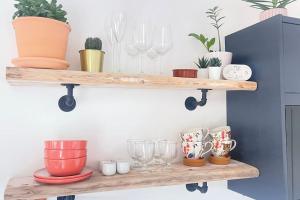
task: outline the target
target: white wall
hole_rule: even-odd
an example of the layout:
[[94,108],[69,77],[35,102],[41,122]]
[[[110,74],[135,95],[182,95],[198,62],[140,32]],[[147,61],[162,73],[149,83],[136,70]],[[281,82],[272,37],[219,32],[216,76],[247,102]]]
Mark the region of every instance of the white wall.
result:
[[[30,175],[34,170],[43,167],[43,141],[47,139],[68,138],[83,138],[89,140],[89,164],[95,167],[97,160],[127,158],[126,147],[127,138],[170,139],[177,139],[179,130],[190,127],[212,127],[226,124],[226,105],[225,92],[214,91],[209,93],[207,106],[191,113],[185,109],[183,104],[186,97],[192,95],[200,98],[200,93],[196,91],[172,90],[105,89],[89,88],[81,87],[74,89],[78,104],[76,110],[70,113],[62,113],[57,106],[57,100],[67,92],[63,87],[13,87],[8,85],[5,79],[5,66],[10,65],[10,60],[17,56],[13,30],[11,24],[11,17],[14,10],[12,0],[1,0],[0,9],[0,115],[0,150],[1,154],[0,177],[0,193],[3,194],[3,190],[8,179],[13,176]],[[191,32],[202,32],[210,35],[215,34],[205,16],[204,12],[209,8],[216,5],[222,7],[227,18],[223,31],[223,35],[229,34],[256,22],[258,11],[251,9],[241,0],[191,0],[187,1],[179,0],[105,0],[61,0],[69,14],[68,16],[72,29],[68,54],[68,60],[71,64],[73,69],[78,69],[79,63],[78,51],[83,45],[84,39],[89,35],[102,37],[104,41],[104,47],[107,52],[106,63],[106,70],[110,70],[109,58],[110,54],[104,31],[104,22],[107,16],[114,10],[123,10],[128,14],[130,21],[142,15],[149,16],[154,22],[167,21],[173,26],[174,48],[164,60],[170,69],[182,66],[192,66],[193,61],[205,51],[201,45],[186,35]],[[197,193],[187,193],[184,185],[179,186],[127,191],[100,193],[82,197],[82,199],[98,198],[105,199],[185,199],[190,197],[200,199],[215,199],[221,195],[223,199],[238,200],[246,200],[247,198],[226,189],[226,182],[209,183],[209,192],[204,195]],[[135,61],[124,54],[123,67],[129,71],[134,71]],[[294,3],[290,10],[290,15],[300,17],[300,2]],[[154,63],[149,62],[148,66],[150,71]]]

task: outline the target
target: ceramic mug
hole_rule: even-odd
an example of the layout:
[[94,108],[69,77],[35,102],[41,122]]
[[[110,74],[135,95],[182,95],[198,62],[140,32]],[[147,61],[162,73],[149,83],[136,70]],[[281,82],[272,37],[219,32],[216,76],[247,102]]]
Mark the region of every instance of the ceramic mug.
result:
[[231,130],[230,126],[226,126],[222,127],[219,127],[211,130],[209,133],[212,138],[213,142],[215,141],[219,141],[230,140],[231,138]]
[[[204,155],[208,153],[212,150],[213,146],[212,142],[208,142],[204,143],[200,142],[184,142],[183,140],[182,145],[182,151],[185,157],[185,158],[192,159],[199,159],[204,157]],[[210,146],[208,149],[206,148],[209,146]]]
[[182,131],[181,134],[181,138],[183,142],[201,142],[205,140],[209,135],[209,130],[207,129],[187,129],[189,130]]
[[226,140],[222,141],[214,141],[213,143],[212,154],[217,157],[226,156],[228,155],[230,151],[231,151],[236,148],[237,142],[234,140]]

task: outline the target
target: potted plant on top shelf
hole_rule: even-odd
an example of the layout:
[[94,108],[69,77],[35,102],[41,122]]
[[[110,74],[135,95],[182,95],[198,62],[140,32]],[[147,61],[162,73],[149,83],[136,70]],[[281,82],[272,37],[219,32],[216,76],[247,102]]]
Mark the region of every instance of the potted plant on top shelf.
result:
[[259,17],[260,19],[260,21],[262,21],[279,14],[286,16],[288,15],[288,10],[287,12],[286,6],[297,0],[241,0],[252,4],[251,7],[256,8],[262,10]]
[[200,58],[198,59],[198,63],[194,63],[198,66],[199,70],[199,77],[201,78],[208,79],[209,75],[208,77],[208,69],[209,63],[209,59],[208,59],[204,57],[203,56],[200,60]]
[[209,79],[214,80],[219,80],[221,79],[221,75],[222,69],[221,71],[222,62],[219,58],[215,57],[216,58],[211,58],[209,62]]
[[65,69],[70,65],[65,61],[68,39],[71,28],[67,21],[66,14],[61,4],[57,5],[57,0],[52,0],[49,2],[46,0],[16,0],[15,8],[17,9],[13,17],[13,26],[15,30],[18,51],[19,57],[12,60],[12,63],[19,67],[47,68],[50,69]]
[[222,46],[220,30],[224,23],[222,23],[222,22],[225,17],[226,16],[220,16],[220,12],[222,11],[218,6],[214,6],[216,7],[209,9],[206,13],[208,18],[212,20],[213,22],[211,23],[213,27],[217,30],[218,44],[218,51],[213,51],[212,48],[214,46],[216,41],[215,38],[211,38],[211,39],[206,37],[202,34],[198,35],[195,32],[188,35],[191,36],[195,38],[201,42],[208,52],[205,56],[205,57],[209,59],[214,58],[218,58],[221,60],[222,66],[227,66],[225,65],[231,64],[232,58],[232,53],[230,52],[222,51]]

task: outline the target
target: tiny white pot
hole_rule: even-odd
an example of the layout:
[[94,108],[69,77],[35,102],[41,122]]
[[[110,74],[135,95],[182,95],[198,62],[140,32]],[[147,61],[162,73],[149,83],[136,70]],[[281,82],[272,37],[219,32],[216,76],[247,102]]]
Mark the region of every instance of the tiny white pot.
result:
[[261,12],[259,17],[260,21],[263,21],[274,16],[279,15],[287,16],[288,14],[288,12],[286,8],[274,8],[272,9],[266,10],[262,12]]
[[215,58],[215,57],[220,59],[222,63],[222,67],[227,65],[231,64],[232,60],[232,53],[230,52],[220,51],[222,52],[211,52],[206,54],[205,57],[209,59],[214,58]]
[[214,80],[220,80],[221,78],[221,71],[222,71],[221,67],[209,67],[209,79]]
[[204,79],[208,79],[209,77],[209,72],[208,68],[202,68],[198,70],[198,77]]

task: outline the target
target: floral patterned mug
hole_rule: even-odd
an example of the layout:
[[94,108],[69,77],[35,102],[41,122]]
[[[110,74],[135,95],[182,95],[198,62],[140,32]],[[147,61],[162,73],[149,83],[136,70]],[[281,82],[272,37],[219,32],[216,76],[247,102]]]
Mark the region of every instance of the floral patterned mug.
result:
[[231,130],[230,126],[226,126],[217,128],[211,130],[210,133],[209,133],[212,138],[213,142],[218,141],[230,140],[231,138]]
[[221,141],[213,141],[213,143],[212,154],[217,157],[226,156],[228,155],[230,151],[231,151],[236,148],[237,142],[234,140],[225,140]]
[[196,129],[189,129],[181,132],[181,138],[183,142],[203,142],[209,135],[209,130],[207,129],[203,129],[200,128]]
[[204,157],[204,155],[208,153],[212,150],[213,146],[212,142],[208,142],[204,143],[200,142],[187,142],[183,141],[182,144],[182,150],[185,157],[185,158],[192,159],[199,159]]

